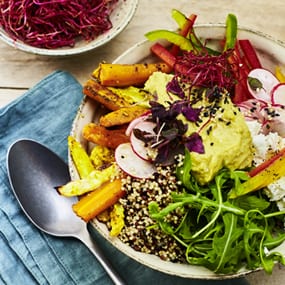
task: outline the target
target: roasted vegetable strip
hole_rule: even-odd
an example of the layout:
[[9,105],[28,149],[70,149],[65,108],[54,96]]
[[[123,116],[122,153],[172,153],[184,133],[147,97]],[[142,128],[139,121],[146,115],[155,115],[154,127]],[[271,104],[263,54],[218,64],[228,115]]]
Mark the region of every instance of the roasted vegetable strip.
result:
[[124,221],[124,208],[120,203],[116,203],[113,207],[112,211],[110,213],[110,221],[111,229],[110,234],[111,236],[115,236],[119,235],[121,231],[125,224]]
[[105,165],[112,163],[114,160],[114,151],[106,147],[99,145],[95,145],[90,154],[90,159],[92,162],[92,163],[96,169],[100,169]]
[[91,79],[87,81],[83,87],[83,94],[84,94],[89,97],[105,106],[107,109],[112,110],[117,110],[123,107],[128,107],[131,105],[121,97],[114,93],[106,87],[103,86],[99,83],[94,80]]
[[121,87],[123,88],[115,87],[108,87],[108,89],[122,98],[130,104],[133,105],[138,105],[144,107],[150,107],[149,102],[149,101],[153,99],[153,95],[148,92],[142,88],[137,87],[133,86],[128,86],[130,87]]
[[68,138],[68,145],[71,157],[73,161],[78,173],[80,178],[84,178],[86,177],[95,169],[86,151],[81,145],[74,137],[70,136]]
[[93,71],[92,76],[98,80],[101,84],[105,86],[122,87],[134,85],[135,86],[142,85],[149,77],[153,72],[157,71],[161,71],[165,73],[169,73],[170,69],[168,65],[164,63],[153,63],[131,64],[115,64],[101,63],[98,68]]
[[73,205],[73,209],[75,213],[85,221],[87,222],[113,205],[122,197],[126,194],[121,188],[121,180],[117,179],[116,180],[110,181],[105,183],[100,187],[94,191],[88,194],[81,199],[75,204]]
[[90,123],[83,127],[83,137],[87,140],[96,144],[107,147],[113,149],[114,149],[119,145],[123,143],[129,142],[129,138],[125,133],[125,129],[118,129],[110,130],[102,126],[98,125],[94,123]]
[[104,183],[112,179],[118,174],[118,170],[116,165],[112,163],[112,165],[102,170],[93,170],[88,176],[88,177],[77,180],[71,181],[64,185],[57,188],[58,192],[62,195],[68,197],[75,196],[79,196],[88,192],[90,192],[96,189],[102,185]]
[[131,121],[145,113],[147,110],[146,108],[139,106],[130,106],[132,107],[127,107],[108,113],[105,115],[100,117],[100,124],[105,127],[110,127],[123,124],[130,123]]

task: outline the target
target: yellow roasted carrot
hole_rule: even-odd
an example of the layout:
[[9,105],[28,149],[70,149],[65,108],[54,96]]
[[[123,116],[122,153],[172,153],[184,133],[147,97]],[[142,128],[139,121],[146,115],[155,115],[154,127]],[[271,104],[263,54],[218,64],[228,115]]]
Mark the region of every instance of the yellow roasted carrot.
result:
[[100,145],[95,145],[92,150],[90,154],[90,159],[92,162],[92,163],[96,169],[100,169],[105,165],[112,163],[114,160],[114,150],[111,149]]
[[167,64],[163,63],[150,63],[128,64],[117,64],[101,63],[98,68],[93,71],[92,76],[98,80],[102,85],[106,86],[121,87],[134,85],[132,86],[138,86],[143,84],[149,77],[153,72],[157,71],[161,71],[165,73],[170,73],[171,69]]
[[73,205],[73,209],[75,213],[85,221],[88,222],[99,214],[113,205],[122,197],[125,195],[125,191],[121,187],[121,182],[120,178],[115,180],[106,182],[96,190],[88,194],[81,199],[75,204]]
[[87,177],[80,179],[71,181],[64,185],[57,187],[58,192],[62,195],[67,197],[74,196],[79,196],[88,192],[90,192],[96,189],[109,180],[112,179],[118,175],[118,170],[117,165],[113,164],[108,167],[101,170],[93,170]]
[[118,236],[120,233],[125,224],[124,221],[124,208],[120,203],[116,203],[110,213],[110,223],[111,227],[110,234],[112,236]]
[[101,116],[99,121],[101,125],[105,127],[109,127],[126,124],[126,123],[130,123],[131,121],[145,113],[148,109],[144,107],[138,106],[134,106],[122,108],[118,110],[110,112],[105,115]]
[[103,86],[99,83],[94,80],[91,79],[87,81],[83,87],[83,94],[84,94],[90,98],[100,103],[110,110],[117,110],[123,107],[129,107],[130,105],[128,102],[106,87]]
[[86,177],[95,169],[93,165],[91,160],[86,151],[82,146],[74,137],[70,136],[68,136],[68,145],[71,157],[78,172],[80,178],[84,178]]
[[114,129],[110,130],[104,127],[94,123],[90,123],[86,125],[85,125],[82,132],[84,138],[89,141],[99,145],[114,149],[119,145],[123,143],[125,143],[129,141],[129,137],[125,134],[125,129]]

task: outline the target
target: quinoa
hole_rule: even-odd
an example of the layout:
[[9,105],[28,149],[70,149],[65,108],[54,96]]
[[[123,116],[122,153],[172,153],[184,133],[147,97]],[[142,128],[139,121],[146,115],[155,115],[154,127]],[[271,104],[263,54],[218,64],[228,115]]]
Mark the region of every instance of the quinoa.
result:
[[[138,251],[159,256],[163,260],[174,262],[180,262],[185,263],[185,248],[172,237],[163,232],[159,228],[151,218],[148,211],[148,204],[152,201],[156,201],[161,208],[165,207],[172,202],[171,192],[181,192],[176,176],[174,174],[174,165],[168,166],[159,167],[157,172],[150,179],[139,179],[129,176],[125,177],[122,181],[122,187],[127,192],[126,196],[120,199],[120,203],[124,206],[125,225],[118,237],[125,243],[134,249]],[[178,212],[167,217],[174,225],[178,225],[181,219],[183,213]]]

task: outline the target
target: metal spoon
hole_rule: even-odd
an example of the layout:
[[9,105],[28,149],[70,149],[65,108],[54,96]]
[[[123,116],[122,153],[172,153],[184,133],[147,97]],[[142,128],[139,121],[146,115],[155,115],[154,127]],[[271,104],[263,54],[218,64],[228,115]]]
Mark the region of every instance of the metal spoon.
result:
[[92,239],[87,229],[86,223],[81,220],[72,210],[72,205],[78,200],[75,198],[67,198],[58,194],[54,187],[62,185],[70,181],[69,171],[67,165],[53,152],[44,146],[32,140],[23,139],[15,142],[8,150],[7,160],[8,176],[14,193],[22,209],[33,224],[43,231],[51,235],[63,237],[73,237],[82,241],[91,251],[108,274],[114,283],[119,285],[126,284],[121,278],[106,258],[101,250]]

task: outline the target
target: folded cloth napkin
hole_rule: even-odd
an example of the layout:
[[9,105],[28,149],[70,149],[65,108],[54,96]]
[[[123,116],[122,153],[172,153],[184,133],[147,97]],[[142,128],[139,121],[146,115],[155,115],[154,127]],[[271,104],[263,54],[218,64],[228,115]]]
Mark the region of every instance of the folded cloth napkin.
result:
[[[1,173],[0,204],[0,284],[47,284],[58,285],[76,284],[85,285],[89,284],[104,285],[113,284],[95,258],[81,242],[72,238],[60,238],[47,235],[36,228],[24,215],[12,193],[7,176],[6,162],[7,150],[14,141],[21,138],[28,138],[36,140],[50,148],[67,162],[67,137],[70,131],[72,123],[82,98],[82,86],[69,74],[62,71],[56,71],[48,76],[19,98],[0,110],[0,150],[1,158],[0,169]],[[190,280],[167,275],[150,269],[132,260],[107,243],[91,228],[90,230],[94,238],[101,245],[107,256],[111,257],[115,267],[121,274],[128,284],[146,284],[150,281],[154,284],[184,284],[207,285],[221,284],[225,285],[230,284],[243,285],[248,284],[245,279],[240,279],[220,281]]]

